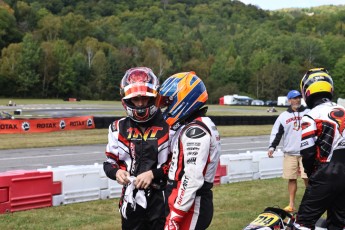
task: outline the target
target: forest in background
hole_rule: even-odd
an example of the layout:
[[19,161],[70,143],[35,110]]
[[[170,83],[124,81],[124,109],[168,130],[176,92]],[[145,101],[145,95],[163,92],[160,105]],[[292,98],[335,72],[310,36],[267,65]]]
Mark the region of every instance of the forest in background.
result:
[[217,103],[221,96],[231,94],[239,94],[265,100],[273,100],[293,89],[299,89],[300,80],[305,72],[311,67],[326,67],[335,81],[335,97],[345,98],[345,6],[326,6],[304,9],[287,9],[276,11],[268,11],[234,0],[192,0],[188,1],[174,0],[48,0],[0,0],[0,97],[23,98],[59,98],[74,97],[82,99],[103,100],[120,100],[119,87],[120,80],[127,69],[136,66],[149,66],[162,81],[174,73],[193,70],[205,83],[209,93],[209,103]]

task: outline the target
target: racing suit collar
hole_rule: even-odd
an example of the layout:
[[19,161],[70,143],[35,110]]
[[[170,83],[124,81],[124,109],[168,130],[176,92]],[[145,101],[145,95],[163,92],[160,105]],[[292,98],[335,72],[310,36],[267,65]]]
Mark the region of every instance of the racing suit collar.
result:
[[313,108],[319,105],[324,103],[332,101],[328,98],[318,98],[314,101],[313,106]]

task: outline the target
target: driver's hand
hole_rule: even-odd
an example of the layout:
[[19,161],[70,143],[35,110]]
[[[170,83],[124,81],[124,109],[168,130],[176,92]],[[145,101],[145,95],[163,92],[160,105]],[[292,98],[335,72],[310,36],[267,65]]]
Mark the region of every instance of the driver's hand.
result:
[[126,171],[122,169],[119,169],[116,173],[116,180],[119,184],[123,185],[127,185],[130,182],[128,178],[130,177],[130,176],[129,172]]
[[150,185],[154,177],[152,171],[150,170],[145,172],[144,172],[140,174],[137,176],[135,181],[134,184],[135,185],[137,189],[147,189]]

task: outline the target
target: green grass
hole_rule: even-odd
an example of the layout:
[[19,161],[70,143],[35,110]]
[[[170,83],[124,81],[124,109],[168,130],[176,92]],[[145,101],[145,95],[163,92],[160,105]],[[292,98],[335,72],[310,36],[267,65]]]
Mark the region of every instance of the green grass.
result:
[[[240,230],[256,218],[259,213],[269,206],[275,206],[284,207],[288,204],[287,181],[279,178],[274,179],[259,180],[226,184],[214,187],[214,215],[210,230]],[[52,229],[87,230],[102,229],[100,230],[120,229],[120,215],[118,211],[118,199],[111,199],[80,203],[76,203],[62,206],[31,210],[0,215],[0,229],[20,229],[31,230]],[[300,187],[297,192],[296,204],[299,204],[303,193],[303,180],[297,180]]]
[[[89,129],[87,130],[64,131],[45,133],[34,133],[12,134],[0,134],[0,149],[32,148],[43,147],[61,146],[78,145],[101,144],[107,144],[107,139],[108,129]],[[259,126],[219,126],[218,129],[220,133],[221,137],[246,136],[267,135],[271,132],[272,125],[261,125]]]

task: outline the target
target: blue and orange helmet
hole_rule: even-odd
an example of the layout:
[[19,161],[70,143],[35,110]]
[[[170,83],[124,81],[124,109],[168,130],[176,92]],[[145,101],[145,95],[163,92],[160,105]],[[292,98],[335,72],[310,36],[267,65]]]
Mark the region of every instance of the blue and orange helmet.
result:
[[205,86],[203,82],[195,73],[196,72],[190,71],[192,72],[183,72],[174,74],[164,81],[159,90],[157,100],[157,105],[160,107],[167,107],[163,113],[163,115],[167,123],[171,126],[187,118],[194,112],[200,109],[206,102],[208,98],[208,94]]

